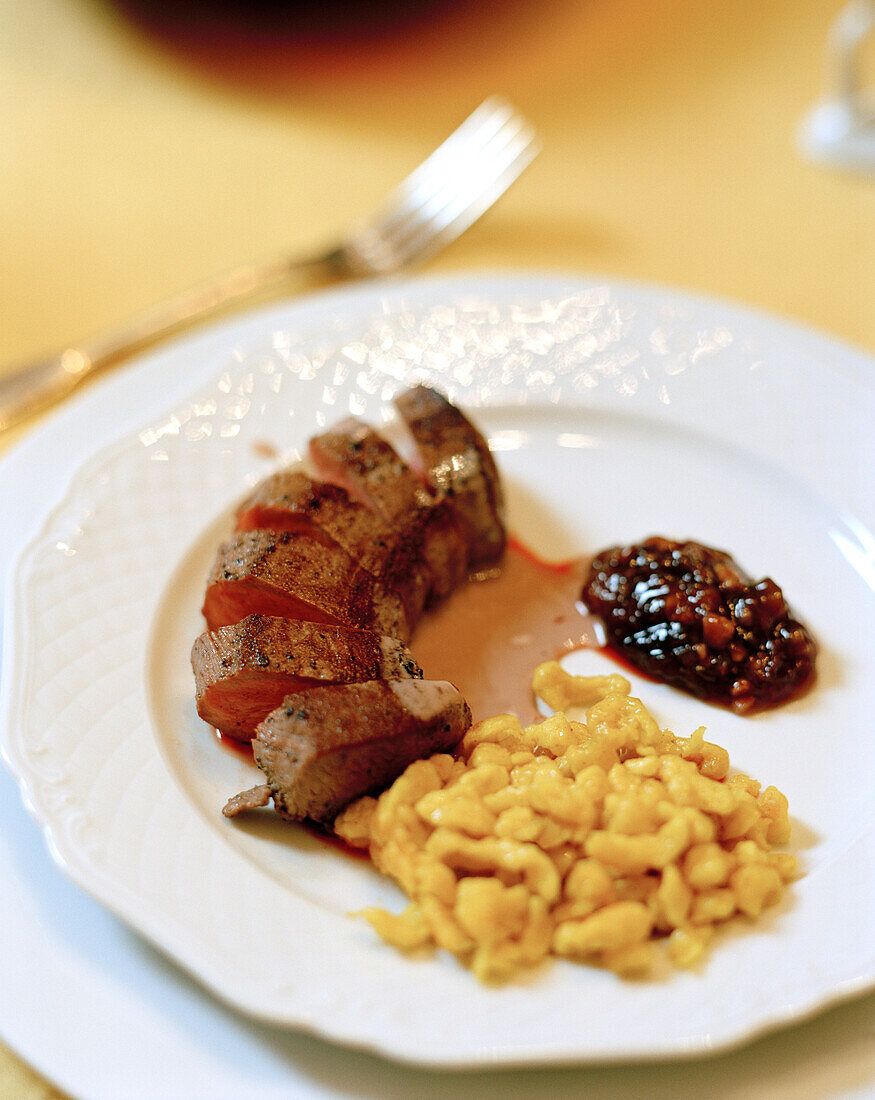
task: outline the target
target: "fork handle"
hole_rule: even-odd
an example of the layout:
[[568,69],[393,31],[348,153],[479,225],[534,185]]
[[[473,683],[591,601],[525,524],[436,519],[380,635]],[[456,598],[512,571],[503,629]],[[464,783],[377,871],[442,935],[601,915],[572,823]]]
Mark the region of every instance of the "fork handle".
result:
[[53,405],[68,395],[87,377],[176,332],[199,323],[230,307],[250,303],[286,286],[294,274],[337,276],[344,273],[343,253],[339,250],[321,256],[291,260],[287,257],[277,257],[238,267],[210,282],[176,295],[111,331],[69,347],[0,376],[0,432]]

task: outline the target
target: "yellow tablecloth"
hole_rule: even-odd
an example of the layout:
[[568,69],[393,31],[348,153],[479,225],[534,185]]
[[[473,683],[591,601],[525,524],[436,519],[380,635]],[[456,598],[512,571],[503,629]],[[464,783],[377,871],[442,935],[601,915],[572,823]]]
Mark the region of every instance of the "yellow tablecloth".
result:
[[[825,38],[842,0],[730,0],[485,0],[447,6],[429,22],[342,53],[297,51],[270,80],[243,82],[185,60],[101,0],[0,0],[0,222],[3,242],[0,266],[0,370],[97,330],[237,262],[284,248],[303,251],[323,242],[369,208],[489,93],[504,94],[533,121],[545,142],[542,154],[495,210],[431,265],[430,270],[556,269],[675,285],[775,311],[875,351],[875,180],[827,170],[800,157],[796,136],[801,120],[824,92]],[[0,1048],[0,1092],[5,1096],[48,1096],[38,1079]],[[29,425],[3,439],[0,448],[34,428]]]

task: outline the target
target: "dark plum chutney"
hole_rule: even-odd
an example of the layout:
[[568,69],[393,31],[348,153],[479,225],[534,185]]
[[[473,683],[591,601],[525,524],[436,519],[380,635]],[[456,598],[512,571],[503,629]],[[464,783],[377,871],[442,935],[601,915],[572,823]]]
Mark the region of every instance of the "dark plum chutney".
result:
[[806,628],[792,616],[780,588],[769,578],[754,583],[727,554],[695,542],[676,542],[653,536],[639,545],[609,548],[594,557],[581,597],[589,610],[603,620],[609,645],[633,666],[654,678],[744,714],[772,707],[800,694],[812,681],[817,646]]

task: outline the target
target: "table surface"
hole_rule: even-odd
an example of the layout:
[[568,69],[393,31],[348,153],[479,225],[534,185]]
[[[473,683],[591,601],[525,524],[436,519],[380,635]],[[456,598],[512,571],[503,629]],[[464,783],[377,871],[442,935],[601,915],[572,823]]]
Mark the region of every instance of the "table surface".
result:
[[[4,165],[0,212],[4,243],[0,279],[0,371],[119,321],[139,309],[245,259],[283,250],[309,252],[366,212],[488,94],[503,94],[533,121],[543,140],[542,154],[494,210],[428,267],[430,272],[533,270],[574,272],[676,286],[769,310],[875,352],[875,179],[814,165],[800,155],[797,134],[805,114],[824,96],[826,32],[842,6],[839,0],[739,0],[719,5],[682,0],[475,0],[422,4],[417,19],[361,34],[231,37],[204,17],[197,31],[160,23],[165,5],[137,0],[0,0],[0,120]],[[875,1006],[871,997],[765,1042],[768,1057],[791,1060],[850,1031],[846,1073],[812,1080],[809,1095],[863,1095],[875,1087]],[[0,1096],[39,1097],[57,1095],[10,1051],[0,1047]],[[40,427],[38,420],[6,434],[0,452]],[[588,1082],[607,1090],[614,1070],[593,1070]],[[726,1081],[745,1054],[726,1057]]]

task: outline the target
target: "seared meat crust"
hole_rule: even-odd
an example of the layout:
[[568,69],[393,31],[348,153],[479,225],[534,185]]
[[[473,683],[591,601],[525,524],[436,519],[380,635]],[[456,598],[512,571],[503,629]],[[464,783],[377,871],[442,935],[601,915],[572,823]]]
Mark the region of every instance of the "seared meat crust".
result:
[[318,481],[299,466],[265,478],[238,510],[235,535],[220,548],[208,581],[203,610],[209,630],[195,641],[192,652],[199,714],[226,734],[252,742],[255,760],[269,781],[233,797],[223,811],[228,817],[272,803],[283,817],[329,824],[343,807],[361,795],[385,789],[414,759],[453,750],[471,724],[470,708],[454,686],[443,682],[427,682],[404,645],[426,605],[461,586],[469,571],[495,562],[504,550],[503,501],[497,472],[484,438],[463,415],[435,391],[419,386],[395,402],[411,443],[412,469],[376,430],[351,419],[310,441],[310,460]]
[[379,581],[356,564],[345,551],[329,541],[305,534],[260,530],[240,533],[220,548],[208,581],[203,611],[209,630],[232,624],[251,614],[259,614],[358,627],[406,639],[406,623],[398,597],[387,591]]
[[463,582],[467,574],[467,547],[464,534],[453,510],[428,490],[410,467],[405,464],[388,442],[368,425],[356,420],[347,420],[310,441],[310,457],[320,476],[344,488],[355,498],[378,513],[393,529],[423,528],[422,554],[433,576],[433,594],[437,597],[446,596]]
[[277,472],[260,483],[239,509],[237,515],[237,531],[263,528],[307,534],[317,530],[344,550],[364,569],[380,580],[385,587],[397,594],[402,603],[407,623],[405,634],[409,636],[421,614],[431,587],[431,576],[422,556],[423,524],[394,528],[376,512],[351,496],[341,486],[312,480],[302,469],[290,469]]
[[317,684],[346,683],[382,679],[421,678],[422,672],[404,645],[397,639],[354,628],[258,615],[251,615],[237,623],[201,635],[194,643],[191,658],[195,675],[197,707],[200,717],[227,735],[246,741],[254,736],[256,726],[291,692],[304,690]]
[[[309,819],[329,824],[343,807],[361,795],[381,790],[390,784],[412,760],[455,748],[470,725],[471,714],[461,694],[450,683],[410,679],[392,682],[378,681],[318,688],[289,695],[257,728],[253,746],[256,762],[265,773],[277,812],[291,820]],[[232,799],[225,812],[234,812]]]
[[505,546],[504,503],[499,474],[485,439],[463,413],[438,392],[425,386],[417,386],[397,396],[394,403],[415,441],[424,465],[426,477],[436,492],[447,500],[458,516],[466,536],[469,568],[476,568],[494,562],[502,555]]

